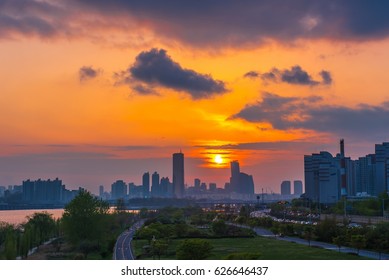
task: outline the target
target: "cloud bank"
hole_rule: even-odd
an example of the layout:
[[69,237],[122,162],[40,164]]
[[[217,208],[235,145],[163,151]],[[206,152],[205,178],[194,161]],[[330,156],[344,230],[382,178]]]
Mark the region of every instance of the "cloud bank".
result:
[[308,98],[296,97],[283,97],[279,95],[271,93],[263,93],[262,100],[256,103],[246,105],[241,111],[230,117],[233,119],[239,118],[249,122],[258,123],[264,122],[269,123],[276,129],[283,130],[302,129],[348,136],[360,139],[380,138],[384,138],[387,133],[387,128],[389,124],[389,101],[376,106],[365,104],[360,104],[355,107],[350,107],[339,105],[324,105],[322,97],[314,96]]
[[389,7],[388,1],[344,0],[296,0],[292,1],[276,0],[264,0],[260,1],[248,0],[237,1],[233,0],[192,1],[170,0],[161,1],[147,0],[71,0],[67,1],[49,0],[44,1],[32,0],[0,0],[0,39],[15,36],[38,36],[44,38],[51,38],[57,36],[76,37],[83,33],[86,37],[100,28],[107,28],[128,34],[130,25],[150,30],[155,35],[171,40],[198,47],[204,46],[213,47],[219,46],[239,47],[243,45],[255,47],[270,40],[286,43],[300,39],[325,39],[343,41],[377,40],[389,37],[389,18],[387,14]]

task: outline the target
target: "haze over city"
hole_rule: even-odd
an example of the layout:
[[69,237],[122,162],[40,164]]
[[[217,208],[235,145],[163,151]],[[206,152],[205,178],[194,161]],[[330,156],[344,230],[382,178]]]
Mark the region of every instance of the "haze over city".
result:
[[304,155],[326,150],[335,155],[339,150],[338,143],[341,137],[347,142],[345,154],[353,159],[374,152],[374,144],[388,141],[389,87],[387,80],[389,53],[389,30],[388,3],[381,1],[247,1],[180,1],[176,0],[160,1],[104,1],[74,0],[64,1],[0,0],[0,152],[0,186],[18,184],[27,179],[61,178],[68,188],[83,186],[97,193],[100,184],[108,187],[118,179],[140,184],[144,172],[157,172],[163,176],[172,177],[172,154],[182,150],[185,155],[185,182],[190,185],[195,177],[223,188],[230,175],[230,162],[237,160],[245,171],[253,176],[256,193],[263,188],[278,193],[282,180],[304,180]]

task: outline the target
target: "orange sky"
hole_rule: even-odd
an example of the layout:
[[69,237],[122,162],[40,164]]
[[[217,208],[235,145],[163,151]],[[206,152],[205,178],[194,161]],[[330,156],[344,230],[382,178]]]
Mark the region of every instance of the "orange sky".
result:
[[[104,13],[103,4],[97,0],[94,9],[88,10],[89,1],[85,1],[77,14],[72,8],[54,1],[46,1],[47,6],[54,5],[63,18],[47,20],[57,29],[48,35],[38,28],[32,33],[13,27],[0,29],[0,102],[1,106],[0,131],[0,185],[19,184],[25,179],[60,177],[69,188],[83,186],[95,191],[100,184],[109,189],[112,182],[117,179],[140,183],[142,173],[158,171],[163,176],[171,176],[171,154],[182,148],[186,158],[186,181],[190,186],[197,176],[207,183],[216,182],[220,188],[229,180],[229,160],[239,160],[243,171],[253,175],[257,192],[264,188],[278,192],[282,180],[303,180],[303,155],[324,150],[337,153],[339,138],[345,138],[347,153],[354,158],[374,151],[374,144],[388,140],[385,124],[366,127],[366,123],[361,123],[360,129],[353,127],[353,116],[364,118],[363,114],[389,115],[383,103],[389,100],[389,86],[387,82],[389,41],[385,34],[375,38],[351,38],[342,38],[324,33],[307,36],[305,31],[284,40],[282,30],[273,36],[270,30],[264,41],[258,34],[252,34],[252,40],[227,33],[225,42],[202,38],[201,28],[193,28],[193,37],[186,37],[173,22],[183,20],[179,17],[170,19],[163,12],[154,18],[146,6],[132,9],[145,9],[143,17],[135,15],[120,1],[113,1],[118,8],[122,3],[125,11],[117,12],[117,20],[112,20],[115,10]],[[170,69],[195,79],[199,83],[224,85],[220,93],[214,93],[210,88],[207,97],[194,97],[198,92],[185,88],[190,80],[168,82],[162,75]],[[4,13],[20,20],[29,15],[46,20],[44,12],[38,1],[24,1],[26,9],[17,16],[10,0]],[[131,73],[130,68],[144,70],[145,64],[136,64],[143,54],[163,60],[166,68],[147,68],[148,73],[137,76]],[[338,113],[348,120],[338,126],[324,117],[332,112]],[[294,75],[306,73],[310,77],[294,82],[283,80],[287,73]],[[322,70],[329,71],[332,80],[325,85],[320,74]],[[94,75],[80,77],[82,67],[94,70]],[[136,84],[154,92],[145,95],[135,89]],[[277,76],[273,79],[266,79],[264,74],[271,72]],[[221,155],[222,163],[213,162],[216,154]],[[251,106],[256,106],[250,114],[242,111]],[[315,116],[320,116],[322,124],[315,125]],[[320,96],[320,101],[311,102],[307,99]],[[294,66],[300,66],[300,72],[291,72]],[[251,77],[243,76],[250,71],[257,74]],[[84,164],[74,171],[75,162]],[[165,56],[152,50],[164,50]],[[371,105],[369,110],[359,104]],[[123,77],[128,77],[130,81],[123,82]],[[70,17],[72,24],[65,24]]]

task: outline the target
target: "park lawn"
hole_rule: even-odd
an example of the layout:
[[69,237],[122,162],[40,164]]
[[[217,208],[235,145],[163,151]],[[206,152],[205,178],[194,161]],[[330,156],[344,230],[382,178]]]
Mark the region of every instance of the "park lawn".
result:
[[[251,253],[260,254],[258,259],[267,260],[362,260],[367,258],[349,254],[317,248],[285,241],[262,237],[257,237],[253,238],[229,238],[205,239],[212,243],[213,248],[210,257],[207,259],[214,260],[218,260],[225,259],[227,255],[237,253]],[[175,259],[175,249],[177,246],[183,239],[175,239],[170,241],[167,255],[161,256],[161,259]],[[143,246],[149,244],[144,240],[138,240],[133,243],[135,254],[137,257],[141,254]],[[141,259],[153,259],[151,257]]]

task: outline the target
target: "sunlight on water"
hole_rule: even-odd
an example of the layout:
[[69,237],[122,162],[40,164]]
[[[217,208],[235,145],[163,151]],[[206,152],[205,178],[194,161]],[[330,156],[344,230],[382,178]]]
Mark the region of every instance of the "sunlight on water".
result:
[[49,213],[53,215],[53,218],[61,218],[64,211],[64,209],[32,209],[30,210],[6,210],[0,211],[0,222],[5,222],[13,224],[18,224],[23,223],[27,221],[27,216],[30,216],[37,212],[42,212],[44,211]]

